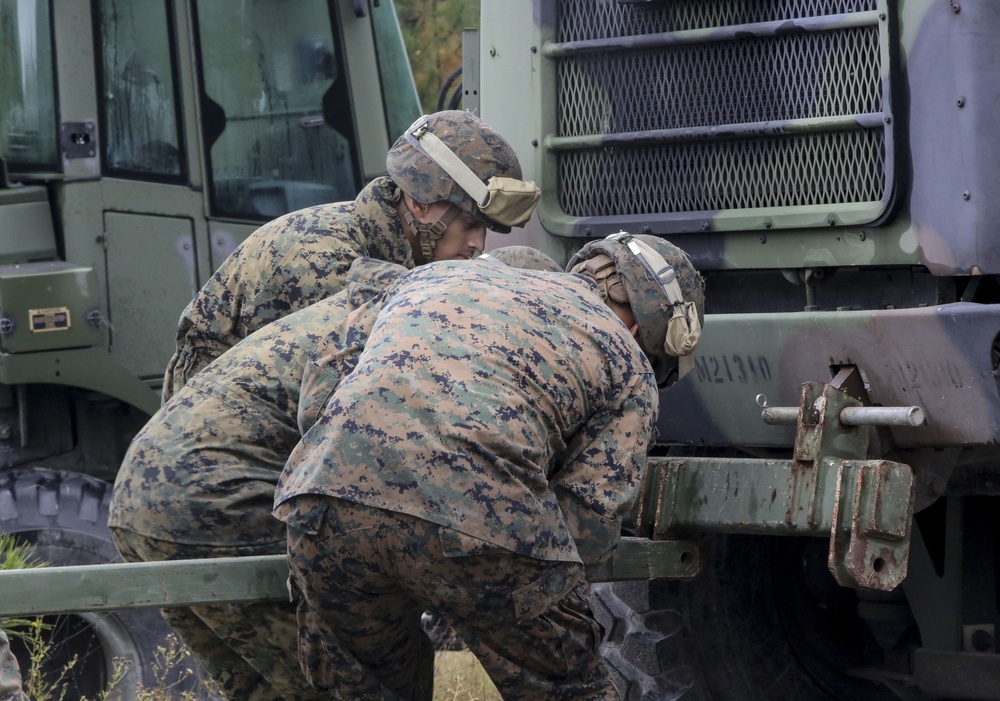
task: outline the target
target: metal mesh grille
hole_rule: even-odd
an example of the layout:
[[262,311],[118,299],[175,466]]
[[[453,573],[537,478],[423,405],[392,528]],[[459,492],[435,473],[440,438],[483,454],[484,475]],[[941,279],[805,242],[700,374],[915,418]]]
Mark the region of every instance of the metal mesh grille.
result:
[[[559,60],[558,136],[578,136],[857,115],[881,112],[883,91],[879,27],[861,27],[679,46],[655,50],[576,54]],[[628,214],[695,212],[708,210],[787,207],[881,201],[886,185],[885,132],[876,129],[771,135],[748,134],[740,138],[608,147],[558,152],[560,203],[566,214],[589,217]],[[562,3],[558,35],[563,41],[595,39],[821,16],[875,9],[876,0],[751,1],[705,0],[623,5],[613,0],[573,0]]]
[[560,3],[560,17],[557,40],[563,42],[587,39],[617,37],[804,18],[876,10],[876,0],[677,0],[673,2],[653,2],[646,4],[623,5],[615,0],[571,0]]

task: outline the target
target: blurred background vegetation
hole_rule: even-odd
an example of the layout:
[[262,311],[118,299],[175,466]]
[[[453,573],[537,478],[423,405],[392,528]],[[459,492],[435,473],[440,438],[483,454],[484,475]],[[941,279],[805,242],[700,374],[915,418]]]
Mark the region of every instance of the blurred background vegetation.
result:
[[479,28],[480,0],[394,0],[403,36],[409,56],[423,111],[427,113],[437,111],[439,93],[448,76],[462,64],[462,30],[466,28]]

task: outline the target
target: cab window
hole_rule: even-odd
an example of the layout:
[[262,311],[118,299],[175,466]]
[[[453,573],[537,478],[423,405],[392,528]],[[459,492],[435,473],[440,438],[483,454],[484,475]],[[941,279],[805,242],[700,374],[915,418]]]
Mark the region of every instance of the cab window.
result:
[[151,179],[178,179],[182,174],[182,152],[178,128],[177,83],[171,57],[171,41],[166,3],[146,0],[98,0],[99,28],[97,37],[101,59],[101,107],[104,113],[103,156],[108,174]]
[[48,0],[0,0],[0,156],[12,172],[57,171],[61,168],[58,147],[51,21]]
[[309,205],[354,198],[360,186],[351,104],[338,36],[327,0],[203,0],[195,5],[201,74],[202,126],[207,153],[210,201],[213,215],[264,221]]

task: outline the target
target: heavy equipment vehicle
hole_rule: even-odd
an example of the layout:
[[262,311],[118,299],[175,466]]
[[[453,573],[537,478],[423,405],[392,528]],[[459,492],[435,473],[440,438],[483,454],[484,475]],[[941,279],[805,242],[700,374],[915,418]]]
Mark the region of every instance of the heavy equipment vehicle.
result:
[[[353,199],[367,181],[384,172],[385,152],[421,111],[392,0],[0,0],[0,530],[33,547],[35,559],[56,566],[94,564],[118,558],[105,525],[111,485],[131,437],[160,405],[159,388],[182,308],[234,247],[262,223],[288,211],[318,203]],[[46,617],[54,645],[48,666],[57,671],[75,657],[70,682],[80,697],[96,698],[106,687],[115,657],[131,661],[130,690],[149,679],[154,656],[168,629],[156,611],[120,611]],[[72,592],[52,590],[57,599]]]
[[[627,698],[663,701],[1000,699],[998,532],[1000,389],[1000,215],[1000,132],[995,115],[1000,104],[1000,4],[971,0],[482,0],[481,30],[466,32],[461,101],[508,137],[543,194],[535,220],[520,238],[564,262],[585,242],[622,230],[667,237],[689,252],[706,280],[707,316],[694,370],[662,393],[657,437],[629,532],[610,568],[594,575],[594,603],[607,631],[603,654]],[[281,562],[234,562],[157,574],[145,594],[121,593],[125,603],[151,607],[165,590],[190,603],[197,594],[179,592],[182,583],[226,567],[239,586],[224,588],[221,573],[200,593],[232,598],[281,595]],[[106,579],[91,596],[95,610],[108,595]]]
[[695,578],[598,585],[594,595],[612,625],[605,658],[632,682],[629,699],[1000,699],[998,547],[1000,304],[1000,196],[1000,73],[1000,4],[958,0],[482,0],[481,32],[467,36],[471,57],[463,64],[463,103],[508,135],[542,192],[536,227],[524,239],[563,261],[584,242],[622,230],[665,236],[688,252],[706,280],[707,316],[693,371],[661,395],[658,448],[645,477],[634,535],[696,544],[702,570]]

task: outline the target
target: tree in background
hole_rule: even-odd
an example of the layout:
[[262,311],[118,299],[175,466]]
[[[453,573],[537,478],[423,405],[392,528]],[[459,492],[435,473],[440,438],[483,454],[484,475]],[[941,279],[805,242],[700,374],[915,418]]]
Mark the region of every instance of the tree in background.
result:
[[447,77],[462,64],[462,29],[479,27],[480,0],[395,0],[396,9],[422,107],[425,112],[434,112],[437,107],[439,93]]

